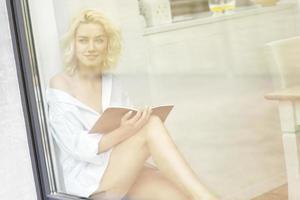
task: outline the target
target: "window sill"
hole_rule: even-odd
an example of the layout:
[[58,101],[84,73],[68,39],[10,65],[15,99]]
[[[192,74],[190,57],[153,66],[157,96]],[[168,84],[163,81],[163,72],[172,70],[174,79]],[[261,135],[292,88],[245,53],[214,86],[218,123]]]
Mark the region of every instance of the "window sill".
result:
[[233,13],[221,15],[222,16],[212,16],[212,13],[210,12],[201,13],[196,15],[193,15],[177,17],[173,19],[173,23],[160,25],[158,26],[145,28],[144,35],[148,35],[160,33],[164,32],[173,31],[178,29],[182,29],[195,26],[214,23],[222,21],[234,19],[239,18],[266,13],[274,12],[289,9],[296,8],[296,3],[278,3],[276,6],[264,7],[257,5],[244,7],[242,8],[237,8]]

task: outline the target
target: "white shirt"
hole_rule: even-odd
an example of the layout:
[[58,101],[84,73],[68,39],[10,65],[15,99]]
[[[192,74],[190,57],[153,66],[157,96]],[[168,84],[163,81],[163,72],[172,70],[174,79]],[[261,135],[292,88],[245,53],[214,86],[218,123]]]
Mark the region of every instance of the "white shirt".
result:
[[[48,87],[46,91],[46,99],[48,106],[49,131],[54,140],[55,143],[58,148],[58,162],[62,170],[65,188],[67,193],[84,197],[88,197],[90,195],[97,189],[106,169],[112,149],[109,150],[98,155],[98,144],[103,135],[99,133],[92,134],[88,133],[101,114],[96,111],[69,94],[61,90]],[[109,106],[130,106],[128,97],[121,89],[121,84],[112,75],[108,74],[102,76],[102,112]]]

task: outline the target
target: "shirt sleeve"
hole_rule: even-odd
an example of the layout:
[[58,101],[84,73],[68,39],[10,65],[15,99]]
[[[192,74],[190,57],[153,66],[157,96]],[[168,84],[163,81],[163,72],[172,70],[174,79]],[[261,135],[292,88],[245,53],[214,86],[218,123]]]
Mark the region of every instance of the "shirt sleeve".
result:
[[50,130],[52,135],[58,146],[68,153],[76,159],[96,164],[101,164],[103,159],[98,153],[99,146],[98,145],[103,135],[99,133],[89,133],[88,134],[89,130],[85,130],[81,120],[74,109],[67,109],[69,105],[50,104],[49,107],[49,120]]

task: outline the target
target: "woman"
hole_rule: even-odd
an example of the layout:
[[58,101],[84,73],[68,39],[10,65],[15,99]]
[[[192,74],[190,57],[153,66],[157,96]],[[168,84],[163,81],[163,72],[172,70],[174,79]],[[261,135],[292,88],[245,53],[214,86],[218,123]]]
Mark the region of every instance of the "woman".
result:
[[[99,12],[91,10],[86,10],[73,21],[65,39],[65,71],[56,75],[50,80],[50,86],[47,90],[47,97],[49,109],[50,130],[60,151],[59,158],[63,171],[65,186],[68,193],[95,199],[121,199],[126,195],[129,199],[144,200],[144,199],[161,200],[216,200],[217,198],[213,195],[201,184],[196,175],[177,149],[163,124],[158,117],[152,115],[149,107],[137,112],[133,117],[130,112],[124,115],[120,123],[120,127],[107,134],[95,133],[88,133],[105,108],[114,105],[129,105],[128,97],[121,90],[120,84],[114,76],[104,73],[115,65],[120,54],[121,46],[119,31]],[[146,160],[151,156],[156,163],[157,169],[146,166]]]

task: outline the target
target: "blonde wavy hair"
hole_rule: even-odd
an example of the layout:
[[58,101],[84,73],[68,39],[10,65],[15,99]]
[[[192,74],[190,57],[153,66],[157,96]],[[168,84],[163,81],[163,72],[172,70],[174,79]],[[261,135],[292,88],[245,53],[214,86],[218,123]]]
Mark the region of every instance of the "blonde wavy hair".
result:
[[74,18],[68,30],[62,38],[61,43],[62,48],[63,52],[63,58],[65,71],[70,74],[74,73],[77,67],[76,63],[75,48],[75,35],[78,28],[80,24],[89,23],[94,23],[102,25],[106,34],[108,38],[108,45],[106,55],[103,62],[102,66],[98,66],[101,68],[101,71],[105,71],[114,68],[117,62],[121,52],[121,37],[120,30],[111,23],[103,14],[98,11],[94,10],[84,10],[81,14]]

